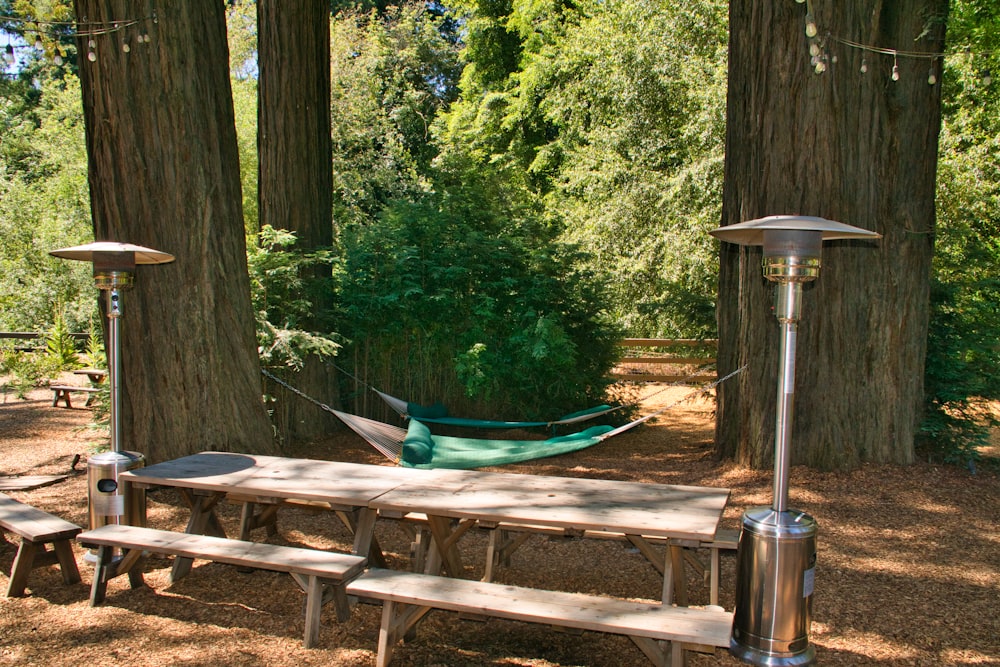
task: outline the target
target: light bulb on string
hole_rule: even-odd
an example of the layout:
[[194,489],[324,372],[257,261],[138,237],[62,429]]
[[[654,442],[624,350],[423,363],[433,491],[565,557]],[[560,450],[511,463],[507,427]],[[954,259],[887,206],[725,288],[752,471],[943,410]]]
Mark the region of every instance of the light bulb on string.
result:
[[126,53],[130,52],[131,49],[129,44],[127,43],[129,42],[123,42],[122,45],[122,51]]
[[92,39],[88,41],[88,52],[87,57],[90,62],[94,62],[97,60],[96,49],[96,41]]
[[814,37],[818,34],[818,30],[813,16],[810,12],[806,17],[805,34],[810,38]]
[[860,71],[862,74],[866,74],[868,70],[868,66],[866,58],[863,57],[861,62]]
[[927,80],[928,84],[934,86],[937,82],[937,77],[935,73],[933,63],[929,69]]
[[9,65],[13,65],[16,59],[15,57],[14,50],[12,45],[8,43],[5,49],[4,60]]
[[59,48],[57,46],[54,51],[53,59],[53,63],[57,66],[63,66],[64,60],[62,54]]
[[891,77],[893,81],[898,81],[900,78],[900,74],[897,61],[894,54],[894,62]]
[[36,37],[33,44],[34,48],[40,50],[44,49],[44,45],[40,34],[36,34]]
[[985,70],[982,75],[981,80],[984,86],[990,86],[992,82],[992,78],[990,70]]

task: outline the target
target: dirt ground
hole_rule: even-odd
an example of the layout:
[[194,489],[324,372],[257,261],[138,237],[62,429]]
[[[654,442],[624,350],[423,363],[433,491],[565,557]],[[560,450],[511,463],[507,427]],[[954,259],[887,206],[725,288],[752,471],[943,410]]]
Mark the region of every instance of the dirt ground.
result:
[[[1000,665],[1000,448],[993,447],[973,475],[971,470],[921,463],[906,467],[869,465],[849,474],[819,473],[800,468],[792,469],[790,505],[814,516],[820,529],[811,639],[822,665]],[[123,665],[374,666],[380,609],[362,603],[343,625],[326,609],[318,648],[302,649],[304,596],[285,574],[240,571],[228,566],[199,562],[187,578],[168,584],[169,560],[151,557],[144,572],[148,588],[130,590],[125,577],[109,583],[107,603],[95,609],[87,604],[92,570],[83,550],[75,547],[84,583],[66,587],[54,566],[33,571],[26,598],[0,599],[0,665]],[[713,401],[703,398],[678,404],[650,423],[579,453],[504,468],[516,472],[728,487],[733,491],[723,526],[737,529],[744,508],[770,504],[772,476],[716,462],[712,456]],[[572,634],[536,625],[495,620],[475,621],[436,611],[421,624],[417,638],[398,649],[392,665],[428,667],[493,666],[626,666],[648,664],[629,639],[595,633]],[[0,406],[0,476],[69,474],[61,483],[9,495],[81,525],[87,525],[86,458],[101,435],[88,428],[89,408],[52,408],[49,390],[36,390],[24,401],[6,393]],[[659,597],[659,575],[638,553],[619,542],[534,536],[514,556],[510,567],[500,569],[500,582],[645,599]],[[351,538],[333,515],[286,508],[279,516],[279,534],[271,542],[348,550]],[[289,448],[288,456],[389,464],[355,435],[345,431],[309,445]],[[154,527],[182,530],[189,512],[174,491],[159,490],[148,495],[148,523]],[[411,539],[397,524],[379,523],[376,535],[392,566],[406,567]],[[469,577],[481,575],[487,537],[473,530],[461,543]],[[722,604],[733,608],[735,556],[723,556]],[[643,403],[643,414],[671,404],[690,391],[676,388],[662,391]],[[0,541],[0,584],[5,590],[16,547]],[[716,655],[691,654],[690,665],[738,665],[736,660],[720,650]],[[689,581],[694,603],[707,603],[707,589],[692,571]],[[230,534],[237,524],[239,507],[225,505],[221,517]]]

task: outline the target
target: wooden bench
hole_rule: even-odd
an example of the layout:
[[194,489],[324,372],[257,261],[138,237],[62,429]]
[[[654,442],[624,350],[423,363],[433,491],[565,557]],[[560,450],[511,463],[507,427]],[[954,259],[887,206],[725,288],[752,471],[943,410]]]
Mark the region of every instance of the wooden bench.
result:
[[[307,595],[305,615],[304,647],[310,648],[318,642],[321,607],[327,602],[333,600],[339,622],[346,621],[351,612],[343,584],[360,574],[368,561],[363,557],[304,548],[268,544],[122,525],[110,524],[78,535],[77,540],[86,546],[99,547],[90,601],[92,607],[105,600],[107,581],[126,573],[133,589],[143,585],[141,565],[145,551],[182,558],[202,559],[239,566],[289,573]],[[123,550],[120,558],[114,557],[117,549]]]
[[[53,564],[59,564],[65,584],[77,584],[81,579],[70,541],[83,530],[79,526],[31,506],[20,502],[4,494],[0,494],[0,526],[3,530],[20,536],[20,544],[14,560],[6,593],[7,597],[23,597],[30,571],[36,568]],[[50,543],[53,550],[47,549]]]
[[50,389],[54,392],[52,407],[56,407],[60,401],[63,401],[66,408],[72,408],[70,396],[71,392],[79,392],[88,394],[86,405],[91,405],[94,393],[102,391],[101,387],[93,387],[70,385],[50,385]]
[[[716,647],[729,647],[733,614],[719,609],[664,606],[658,603],[637,602],[586,594],[549,591],[415,573],[373,568],[347,584],[347,591],[350,595],[383,601],[383,610],[378,642],[377,667],[387,667],[397,643],[431,610],[435,609],[629,636],[655,665],[683,665],[685,649],[713,653]],[[660,642],[670,642],[665,651]]]

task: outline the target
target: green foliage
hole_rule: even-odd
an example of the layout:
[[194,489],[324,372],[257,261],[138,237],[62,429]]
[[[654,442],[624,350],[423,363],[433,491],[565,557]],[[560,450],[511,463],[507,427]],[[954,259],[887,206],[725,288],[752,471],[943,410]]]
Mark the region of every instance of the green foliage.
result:
[[61,314],[57,314],[53,325],[45,337],[46,354],[54,369],[60,371],[69,370],[79,367],[79,359],[74,340],[66,326],[65,318]]
[[28,352],[5,350],[0,358],[0,372],[9,376],[9,383],[4,385],[4,391],[8,386],[14,389],[17,398],[26,400],[28,392],[42,384],[46,378],[51,375],[49,366],[46,357],[33,352]]
[[329,251],[300,252],[291,249],[296,240],[295,233],[265,225],[256,238],[250,237],[247,242],[252,301],[257,321],[258,349],[262,365],[274,368],[284,366],[300,369],[305,357],[312,354],[322,357],[335,356],[340,346],[332,336],[305,330],[299,326],[302,320],[321,321],[312,310],[311,292],[330,289],[330,281],[308,281],[304,278],[310,267],[329,264],[331,260]]
[[387,203],[398,199],[417,198],[430,187],[426,174],[437,150],[430,138],[430,123],[455,95],[458,70],[456,47],[446,38],[445,19],[424,9],[422,4],[408,4],[388,10],[385,16],[344,12],[332,22],[331,100],[334,200],[333,219],[340,228],[353,223],[370,223]]
[[610,274],[615,319],[632,335],[700,337],[713,335],[717,254],[707,231],[717,225],[720,217],[726,89],[725,53],[726,43],[725,3],[710,1],[686,3],[595,1],[581,2],[513,2],[502,24],[521,37],[518,68],[502,81],[467,71],[462,81],[463,98],[450,111],[441,137],[446,145],[502,172],[511,184],[520,183],[544,205],[544,218],[557,228],[565,228],[565,240],[587,247],[592,271]]
[[40,89],[14,83],[0,87],[0,124],[3,134],[0,151],[0,330],[45,330],[53,325],[53,306],[60,303],[69,330],[82,330],[96,309],[97,301],[89,266],[84,263],[53,259],[47,254],[51,250],[92,240],[87,179],[87,162],[79,84],[74,76],[66,74],[60,80],[40,76]]
[[1000,167],[994,157],[1000,152],[1000,101],[995,92],[996,83],[987,84],[983,73],[998,67],[997,34],[1000,29],[1000,9],[992,3],[953,1],[948,37],[956,54],[947,58],[944,76],[943,103],[944,115],[940,139],[937,187],[937,224],[931,292],[931,310],[925,376],[925,411],[918,446],[928,457],[963,464],[978,458],[978,448],[987,442],[990,428],[998,424],[988,404],[1000,397],[1000,350],[997,346],[997,333],[1000,329],[1000,258]]
[[351,350],[372,383],[420,402],[448,401],[455,408],[457,398],[464,394],[471,400],[464,406],[478,415],[533,418],[578,408],[603,394],[619,331],[603,317],[600,281],[579,272],[579,256],[572,248],[538,240],[531,221],[507,217],[495,204],[473,196],[475,174],[466,174],[464,196],[428,195],[421,202],[400,201],[386,209],[377,225],[351,227],[343,233],[345,263],[339,295],[343,313],[342,333],[354,342]]
[[101,329],[95,325],[92,319],[85,351],[81,360],[85,367],[103,369],[107,368],[107,361],[106,350],[102,340]]

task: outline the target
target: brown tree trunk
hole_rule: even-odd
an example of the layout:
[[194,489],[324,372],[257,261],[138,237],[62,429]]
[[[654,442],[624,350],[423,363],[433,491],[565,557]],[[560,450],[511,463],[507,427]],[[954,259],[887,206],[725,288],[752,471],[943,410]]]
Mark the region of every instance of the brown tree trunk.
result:
[[[330,99],[330,28],[329,3],[321,0],[259,0],[257,4],[259,85],[258,127],[259,179],[259,212],[260,224],[295,232],[298,239],[296,248],[303,252],[332,244],[332,177]],[[308,439],[328,432],[338,426],[335,418],[289,392],[274,387],[279,427],[289,439]],[[336,404],[336,381],[332,366],[311,355],[302,369],[288,379],[297,388],[323,402]],[[299,323],[299,327],[314,330],[321,328],[321,314],[331,308],[330,295],[313,292],[313,312],[319,316]],[[311,277],[318,280],[324,276],[319,268]]]
[[[848,469],[864,461],[912,462],[914,435],[921,419],[931,257],[933,248],[935,175],[940,111],[940,84],[928,84],[930,67],[940,81],[941,60],[866,50],[857,45],[935,54],[942,50],[948,0],[879,1],[861,0],[801,4],[766,0],[733,0],[730,5],[730,50],[723,225],[776,214],[815,215],[882,233],[880,242],[827,242],[819,279],[807,286],[798,337],[792,461],[825,469]],[[716,451],[745,464],[763,468],[772,462],[778,367],[779,324],[772,313],[775,288],[762,277],[760,249],[722,244],[718,313],[720,376],[747,363],[746,372],[719,387]],[[816,74],[805,29],[809,9],[814,10],[824,74]],[[893,65],[898,65],[899,80],[892,80]]]
[[86,55],[90,39],[95,42],[96,61],[80,57],[80,73],[85,115],[92,214],[96,239],[135,243],[173,254],[177,260],[170,264],[137,268],[134,288],[124,292],[121,325],[121,448],[140,451],[152,462],[204,450],[270,452],[275,447],[262,398],[247,269],[236,136],[229,75],[224,4],[220,1],[190,0],[156,4],[100,0],[74,0],[74,10],[81,21],[125,24],[132,19],[141,19],[138,24],[105,34],[79,37],[79,52]]

